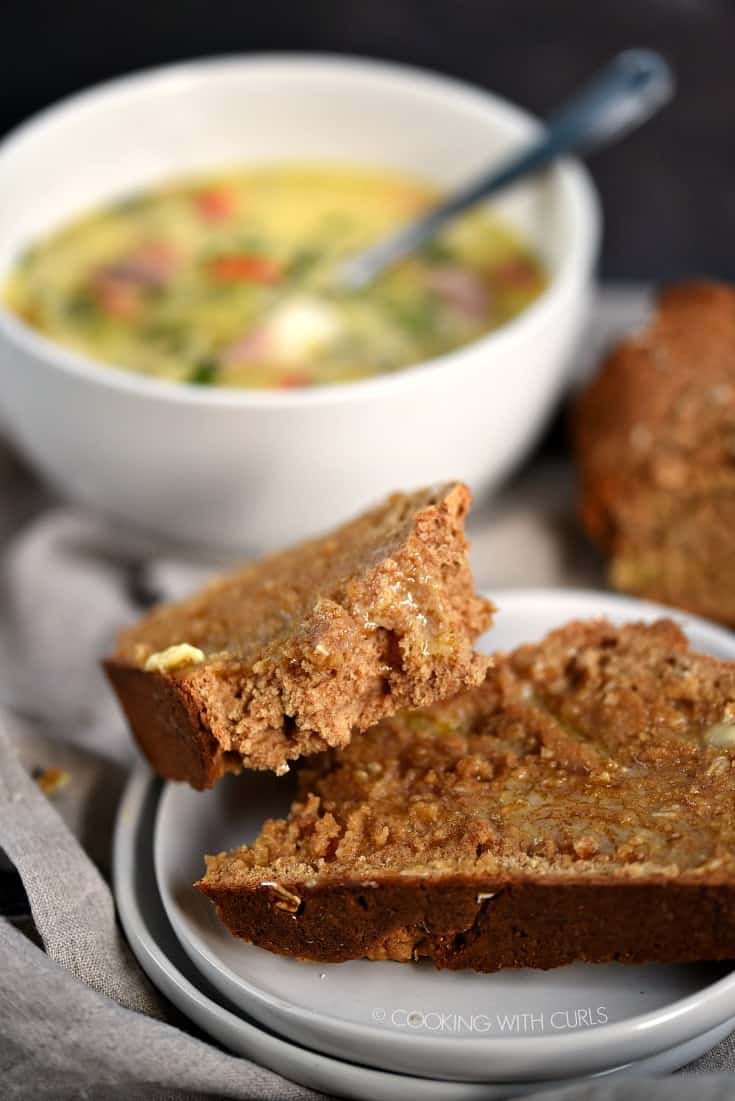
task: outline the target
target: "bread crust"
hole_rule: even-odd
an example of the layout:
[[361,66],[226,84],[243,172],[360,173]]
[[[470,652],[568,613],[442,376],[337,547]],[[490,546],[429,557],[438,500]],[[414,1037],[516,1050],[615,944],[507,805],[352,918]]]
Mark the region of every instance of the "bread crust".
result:
[[103,668],[117,696],[130,727],[149,762],[158,775],[175,781],[186,781],[199,790],[212,787],[226,771],[239,771],[242,763],[227,754],[206,723],[206,711],[202,702],[187,684],[163,673],[149,673],[137,667],[112,659],[103,661]]
[[372,885],[338,882],[312,889],[299,885],[290,886],[299,902],[295,910],[279,907],[280,896],[267,886],[248,894],[202,881],[196,886],[215,903],[219,917],[233,933],[273,952],[307,960],[335,963],[357,958],[416,960],[428,956],[439,969],[491,972],[507,967],[548,969],[578,961],[640,963],[730,959],[735,955],[735,884],[710,879],[686,882],[565,878],[563,882],[539,879],[525,882],[453,877],[437,880],[403,877]]

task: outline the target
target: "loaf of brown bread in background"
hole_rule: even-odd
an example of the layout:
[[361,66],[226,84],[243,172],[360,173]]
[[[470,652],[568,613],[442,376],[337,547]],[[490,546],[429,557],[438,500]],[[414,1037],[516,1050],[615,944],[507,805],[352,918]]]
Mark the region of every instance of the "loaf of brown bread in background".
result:
[[610,556],[610,575],[614,587],[690,610],[735,625],[735,287],[706,282],[693,282],[668,289],[661,295],[656,313],[648,328],[622,342],[608,358],[601,371],[578,400],[573,417],[573,433],[581,483],[579,510],[582,524],[593,540]]
[[490,658],[473,651],[473,641],[490,625],[493,605],[475,593],[463,527],[471,496],[465,485],[450,483],[407,494],[398,494],[331,533],[266,558],[219,578],[185,601],[160,606],[120,636],[116,652],[104,666],[141,747],[160,776],[210,787],[225,771],[243,767],[288,771],[288,760],[348,742],[353,732],[363,730],[399,709],[426,705],[482,680]]
[[732,958],[735,953],[735,664],[691,652],[683,635],[670,620],[649,624],[572,623],[495,661],[482,685],[424,711],[389,717],[349,745],[304,764],[297,798],[287,819],[270,819],[249,846],[207,858],[206,874],[196,886],[215,902],[220,917],[234,934],[272,951],[326,963],[358,958],[408,960],[429,957],[440,967],[492,971],[502,967],[552,967],[578,960],[637,962]]

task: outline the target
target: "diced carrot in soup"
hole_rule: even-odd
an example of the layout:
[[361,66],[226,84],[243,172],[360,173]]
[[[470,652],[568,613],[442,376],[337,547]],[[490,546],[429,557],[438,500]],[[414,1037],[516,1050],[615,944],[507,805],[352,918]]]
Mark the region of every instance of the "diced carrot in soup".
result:
[[281,375],[278,379],[277,386],[282,389],[291,389],[309,387],[311,380],[306,371],[301,372],[293,372]]
[[218,282],[248,282],[265,284],[274,283],[281,277],[282,271],[281,265],[277,261],[264,256],[241,254],[232,254],[219,257],[213,261],[210,268],[212,276]]
[[212,187],[203,189],[196,194],[195,199],[196,208],[200,216],[206,221],[214,223],[227,221],[234,217],[237,209],[237,195],[234,190],[224,187]]

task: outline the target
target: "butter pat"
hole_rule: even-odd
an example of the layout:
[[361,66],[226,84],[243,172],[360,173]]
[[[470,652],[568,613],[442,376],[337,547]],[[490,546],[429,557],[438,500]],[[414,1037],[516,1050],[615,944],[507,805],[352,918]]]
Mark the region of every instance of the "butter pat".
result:
[[155,672],[164,673],[187,665],[198,664],[205,660],[205,655],[202,650],[188,643],[181,643],[170,646],[162,651],[153,653],[147,658],[144,668],[146,672]]
[[735,723],[725,722],[722,722],[711,725],[704,733],[704,741],[707,745],[724,748],[735,748]]
[[275,310],[268,324],[268,332],[274,346],[275,355],[279,362],[290,364],[299,364],[312,359],[339,334],[341,326],[339,315],[331,305],[312,298],[302,297],[289,300]]

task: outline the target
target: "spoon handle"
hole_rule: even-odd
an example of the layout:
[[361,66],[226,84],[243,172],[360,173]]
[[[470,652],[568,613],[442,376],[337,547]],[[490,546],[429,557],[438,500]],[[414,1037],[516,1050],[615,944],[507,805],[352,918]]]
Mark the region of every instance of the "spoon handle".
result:
[[564,154],[575,153],[587,154],[623,136],[647,120],[672,97],[674,86],[673,75],[666,61],[656,52],[635,48],[619,54],[570,100],[558,109],[549,119],[546,127],[532,143],[497,167],[477,178],[427,214],[389,237],[345,261],[337,272],[337,284],[344,289],[357,289],[369,283],[384,269],[414,251],[433,237],[441,227],[465,209],[501,190],[527,174],[537,171]]

